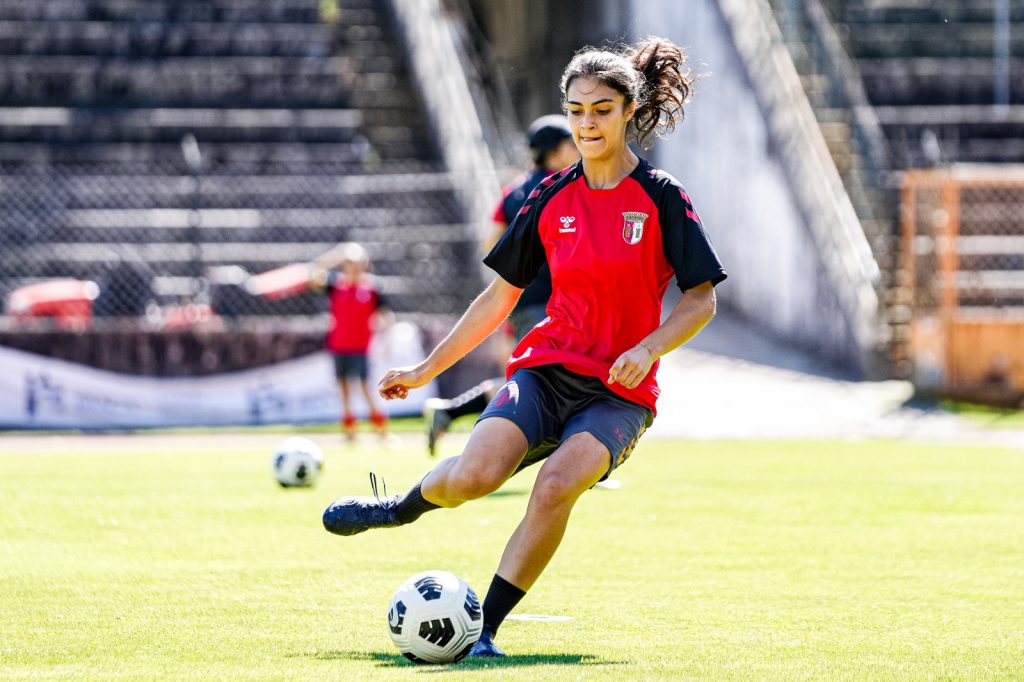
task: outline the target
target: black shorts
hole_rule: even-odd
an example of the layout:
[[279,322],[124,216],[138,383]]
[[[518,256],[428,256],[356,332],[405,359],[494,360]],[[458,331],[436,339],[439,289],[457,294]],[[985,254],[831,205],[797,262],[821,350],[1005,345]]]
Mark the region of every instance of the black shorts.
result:
[[602,480],[628,458],[640,437],[653,421],[653,413],[646,408],[622,398],[606,387],[600,379],[576,374],[557,364],[517,370],[490,402],[477,421],[492,417],[503,417],[515,423],[525,435],[528,442],[528,451],[515,473],[546,458],[565,440],[575,433],[588,432],[606,446],[611,455],[609,468]]
[[354,377],[359,379],[366,380],[368,376],[367,357],[365,353],[356,353],[352,354],[340,353],[334,353],[333,355],[335,374],[337,378],[350,378]]

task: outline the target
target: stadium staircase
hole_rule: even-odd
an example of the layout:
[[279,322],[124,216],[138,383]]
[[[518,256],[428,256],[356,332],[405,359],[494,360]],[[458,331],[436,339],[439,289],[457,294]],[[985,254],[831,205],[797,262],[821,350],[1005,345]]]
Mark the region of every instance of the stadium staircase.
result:
[[[134,2],[123,0],[12,0],[0,6],[0,196],[4,243],[1,287],[62,275],[102,280],[113,262],[128,260],[152,274],[153,299],[160,304],[207,293],[204,277],[211,266],[231,264],[256,272],[317,255],[341,241],[358,241],[368,247],[383,288],[399,311],[454,312],[462,308],[469,284],[459,268],[469,250],[451,178],[440,163],[384,5],[375,1],[241,0]],[[254,301],[248,313],[315,313],[320,307],[314,296],[262,306]],[[199,157],[188,158],[186,136],[194,136]],[[115,307],[113,314],[137,313]]]
[[386,3],[369,0],[10,0],[0,3],[0,296],[18,285],[59,277],[89,278],[102,283],[97,315],[140,316],[148,306],[208,300],[228,314],[310,316],[323,312],[321,298],[311,294],[273,302],[228,295],[207,278],[216,266],[237,265],[254,274],[315,256],[341,241],[354,240],[366,245],[381,286],[396,311],[429,314],[459,313],[479,284],[479,273],[463,265],[477,248],[466,236],[465,218],[422,111]]
[[[890,337],[892,367],[906,366],[904,352],[909,331],[907,290],[899,269],[900,188],[905,169],[964,163],[1004,163],[1024,159],[1024,4],[1008,2],[1010,17],[1008,78],[998,78],[993,0],[770,0],[785,40],[826,141],[883,274],[880,297]],[[998,103],[1000,87],[1004,87],[1004,103]]]

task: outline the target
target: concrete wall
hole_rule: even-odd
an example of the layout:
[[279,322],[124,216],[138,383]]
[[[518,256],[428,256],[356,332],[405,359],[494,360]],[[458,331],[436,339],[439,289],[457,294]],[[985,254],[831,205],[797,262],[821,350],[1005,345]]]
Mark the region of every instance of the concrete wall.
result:
[[748,77],[725,24],[713,0],[633,0],[633,40],[653,33],[672,40],[687,50],[692,68],[706,75],[698,81],[695,96],[687,108],[686,118],[671,136],[656,142],[652,152],[645,152],[655,164],[676,176],[685,185],[731,277],[719,289],[721,302],[771,330],[777,336],[801,346],[840,366],[853,366],[846,327],[802,215],[798,209],[781,166],[774,157],[763,114],[751,90]]
[[686,49],[692,67],[703,74],[683,122],[674,133],[640,154],[678,178],[687,189],[731,277],[719,287],[720,303],[761,325],[778,338],[809,351],[838,368],[856,371],[857,352],[804,218],[799,211],[786,177],[772,150],[768,128],[730,34],[714,0],[644,0],[565,3],[548,3],[537,0],[477,0],[473,5],[479,21],[492,43],[522,121],[557,109],[561,100],[557,84],[562,69],[578,47],[610,41],[633,41],[650,34],[667,37]]

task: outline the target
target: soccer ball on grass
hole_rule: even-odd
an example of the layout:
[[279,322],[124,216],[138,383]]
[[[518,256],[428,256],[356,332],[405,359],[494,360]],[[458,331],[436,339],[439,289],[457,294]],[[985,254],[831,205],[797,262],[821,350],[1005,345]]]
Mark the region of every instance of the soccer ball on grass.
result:
[[395,593],[391,601],[388,616],[389,633],[396,646],[405,657],[416,663],[453,663],[466,656],[480,637],[483,625],[482,609],[476,594],[465,581],[448,571],[433,570],[416,574],[407,580]]
[[287,438],[277,446],[272,459],[272,471],[279,484],[284,488],[313,486],[321,471],[323,463],[323,454],[319,447],[312,441],[306,438],[296,436]]

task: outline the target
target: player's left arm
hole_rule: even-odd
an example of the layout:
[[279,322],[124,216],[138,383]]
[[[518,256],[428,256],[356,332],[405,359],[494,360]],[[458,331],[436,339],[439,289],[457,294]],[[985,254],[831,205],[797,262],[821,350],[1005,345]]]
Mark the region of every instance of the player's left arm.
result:
[[618,383],[631,390],[639,385],[647,375],[658,358],[683,344],[697,334],[715,316],[717,300],[714,286],[726,279],[727,275],[689,198],[681,186],[672,181],[663,186],[659,199],[659,210],[662,232],[662,245],[665,257],[675,273],[678,286],[684,294],[662,324],[617,358],[610,369],[608,383]]
[[618,383],[629,389],[636,388],[647,375],[657,359],[685,343],[696,335],[716,314],[717,300],[713,283],[709,280],[687,290],[662,324],[634,346],[620,355],[610,369],[608,383]]

